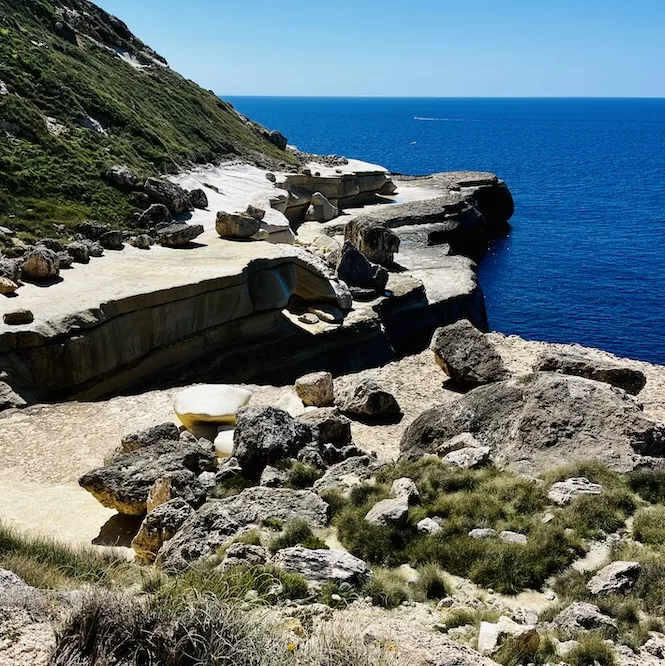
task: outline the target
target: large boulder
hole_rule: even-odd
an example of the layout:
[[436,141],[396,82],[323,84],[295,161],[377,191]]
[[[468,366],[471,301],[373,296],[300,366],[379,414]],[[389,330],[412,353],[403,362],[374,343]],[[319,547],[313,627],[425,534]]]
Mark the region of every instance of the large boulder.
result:
[[644,414],[640,405],[624,392],[604,384],[581,378],[551,373],[537,373],[476,388],[451,403],[428,410],[417,418],[405,431],[400,444],[403,458],[416,459],[427,453],[433,453],[454,436],[469,432],[484,446],[490,447],[495,464],[526,473],[536,473],[560,465],[562,460],[569,461],[596,458],[618,471],[627,471],[644,462],[643,456],[663,456],[665,452],[665,426]]
[[199,188],[190,191],[189,194],[190,201],[193,207],[199,209],[206,209],[208,206],[208,199],[206,194],[204,190]]
[[237,412],[248,403],[252,395],[251,391],[238,387],[227,385],[204,385],[189,387],[178,392],[174,399],[174,410],[179,419],[187,429],[200,424],[234,425]]
[[310,583],[317,585],[322,585],[329,581],[337,583],[345,583],[355,586],[362,586],[371,576],[371,571],[364,561],[346,552],[320,549],[312,549],[296,546],[278,551],[273,558],[273,564],[278,567],[287,571],[300,574]]
[[229,239],[248,239],[255,235],[261,227],[261,222],[246,214],[238,213],[228,213],[224,211],[218,211],[216,219],[216,231],[222,238]]
[[135,515],[142,515],[146,513],[148,496],[152,487],[157,480],[172,473],[182,473],[190,478],[193,485],[198,483],[197,476],[203,471],[217,471],[217,459],[213,452],[206,451],[197,444],[188,444],[181,442],[165,441],[144,447],[132,452],[115,456],[103,466],[85,474],[79,480],[79,484],[105,506],[124,514]]
[[168,208],[172,215],[178,215],[192,211],[192,206],[186,191],[176,184],[169,181],[155,178],[148,178],[145,183],[144,190],[152,202],[162,204]]
[[318,441],[321,446],[328,444],[332,444],[338,446],[342,446],[350,444],[352,440],[351,421],[341,413],[339,409],[335,407],[326,407],[306,412],[298,418],[318,433]]
[[640,563],[636,562],[620,561],[616,561],[603,568],[595,575],[590,580],[587,584],[587,588],[592,595],[601,596],[612,594],[625,594],[630,592],[634,587],[642,571],[642,567]]
[[74,241],[67,246],[66,250],[75,263],[88,264],[90,261],[90,252],[89,248],[86,244],[79,241]]
[[384,499],[376,503],[365,516],[365,521],[373,525],[394,526],[401,526],[405,524],[408,518],[409,506],[409,499],[403,495],[395,498]]
[[300,450],[316,441],[317,437],[312,428],[304,422],[296,420],[283,410],[273,407],[250,407],[239,410],[234,435],[234,446],[232,455],[236,458],[248,477],[258,479],[265,467],[289,458],[295,458]]
[[109,230],[100,235],[99,242],[103,248],[109,250],[122,250],[124,246],[124,237],[122,231],[118,230]]
[[434,353],[436,361],[450,378],[452,384],[459,388],[464,390],[506,379],[508,375],[500,356],[484,334],[474,327],[468,320],[464,319],[450,325],[437,329],[434,334],[430,347]]
[[139,228],[146,229],[160,225],[169,225],[172,221],[172,216],[170,210],[163,204],[156,203],[152,204],[140,214],[137,220],[137,225]]
[[135,552],[135,560],[141,564],[151,564],[155,561],[158,552],[165,542],[172,538],[188,518],[194,513],[194,509],[183,498],[175,498],[162,504],[147,514],[131,544]]
[[[198,477],[188,470],[171,471],[156,480],[150,489],[146,503],[146,509],[149,513],[159,506],[177,498],[181,498],[196,508],[205,502],[207,491],[207,487],[203,485]],[[202,474],[215,474],[211,471],[207,471]]]
[[136,450],[145,446],[149,446],[166,440],[179,441],[180,433],[178,428],[173,422],[166,422],[141,431],[130,433],[122,437],[121,444],[122,452],[127,453]]
[[0,276],[8,279],[15,283],[19,283],[21,276],[21,261],[16,259],[0,257]]
[[402,413],[398,403],[393,395],[384,389],[372,378],[366,378],[349,386],[344,390],[340,391],[337,402],[341,411],[356,417],[363,419],[381,421],[393,421],[401,417]]
[[272,130],[267,132],[266,137],[269,141],[279,149],[283,151],[286,150],[288,143],[288,139],[280,132],[276,130]]
[[323,371],[306,375],[297,379],[295,385],[295,391],[305,405],[308,406],[325,407],[333,404],[334,400],[334,394],[333,379],[331,373]]
[[372,290],[377,293],[382,294],[385,290],[388,279],[388,274],[385,268],[374,264],[369,261],[366,256],[362,253],[348,241],[345,241],[341,251],[339,260],[337,264],[337,274],[340,280],[344,281],[347,285]]
[[609,636],[616,635],[618,627],[616,621],[612,618],[603,614],[596,605],[584,602],[576,602],[571,604],[554,618],[552,622],[554,626],[561,635],[562,639],[576,639],[580,632],[593,631],[601,631]]
[[157,231],[157,240],[159,244],[165,247],[172,247],[176,248],[188,246],[196,238],[204,233],[204,227],[199,224],[176,223],[162,228]]
[[306,221],[314,221],[322,223],[330,221],[339,215],[338,207],[332,204],[325,196],[318,192],[311,196],[311,204],[305,216]]
[[28,251],[23,255],[21,265],[21,276],[24,280],[35,281],[40,281],[52,279],[58,277],[59,273],[59,261],[55,252],[43,246],[38,245]]
[[636,395],[645,387],[646,379],[644,373],[639,370],[616,363],[590,358],[586,356],[561,352],[545,352],[539,356],[534,367],[535,371],[543,371],[556,372],[583,377],[597,381],[604,382],[623,389],[631,394]]
[[603,487],[599,484],[594,483],[585,477],[574,477],[553,484],[548,493],[548,499],[554,503],[562,506],[568,504],[579,496],[586,495],[599,495],[603,493]]
[[115,165],[106,170],[104,176],[106,181],[111,185],[125,191],[131,191],[136,186],[138,179],[135,173],[127,167],[123,165]]
[[375,471],[375,466],[369,456],[354,456],[329,467],[320,479],[315,482],[313,488],[317,492],[323,492],[331,490],[338,490],[344,492],[359,485],[365,480],[370,478]]
[[232,516],[224,505],[223,500],[214,500],[208,502],[187,518],[173,537],[166,542],[157,555],[156,564],[169,571],[182,571],[198,560],[214,555],[218,549],[226,545],[237,535],[241,532],[242,527]]
[[399,252],[400,244],[400,237],[390,230],[385,222],[376,222],[370,218],[359,216],[348,223],[345,229],[345,239],[353,244],[369,261],[386,266],[391,266],[394,262],[394,255]]

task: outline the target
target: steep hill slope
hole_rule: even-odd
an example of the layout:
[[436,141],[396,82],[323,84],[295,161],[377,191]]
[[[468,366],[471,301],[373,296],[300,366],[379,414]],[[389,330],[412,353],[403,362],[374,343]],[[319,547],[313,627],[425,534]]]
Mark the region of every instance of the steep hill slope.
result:
[[68,227],[87,218],[122,226],[138,202],[135,195],[109,186],[102,175],[113,164],[127,165],[142,179],[150,175],[175,171],[189,164],[211,162],[227,156],[240,156],[265,163],[271,160],[290,161],[292,156],[271,143],[268,131],[240,116],[232,106],[169,69],[165,60],[133,35],[124,23],[86,0],[0,0],[0,223],[31,235],[54,234],[53,223],[63,223]]

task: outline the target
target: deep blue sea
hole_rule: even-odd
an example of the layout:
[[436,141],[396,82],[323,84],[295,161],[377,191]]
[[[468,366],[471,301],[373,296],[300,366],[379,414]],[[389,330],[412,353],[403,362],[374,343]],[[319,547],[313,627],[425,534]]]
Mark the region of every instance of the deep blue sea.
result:
[[407,174],[466,169],[495,172],[508,183],[517,205],[511,235],[495,244],[478,269],[492,329],[529,338],[558,342],[574,342],[602,348],[620,355],[665,364],[665,99],[488,99],[272,98],[247,97],[229,99],[241,112],[287,135],[291,143],[306,151],[355,157],[387,166],[391,170]]

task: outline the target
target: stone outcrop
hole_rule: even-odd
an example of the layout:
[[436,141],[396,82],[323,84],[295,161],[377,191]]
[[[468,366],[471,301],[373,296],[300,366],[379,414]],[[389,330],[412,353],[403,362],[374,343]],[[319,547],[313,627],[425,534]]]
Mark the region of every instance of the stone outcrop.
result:
[[229,213],[222,211],[217,213],[216,226],[216,231],[222,238],[231,239],[248,239],[257,234],[261,227],[260,221],[246,214],[236,213]]
[[330,550],[310,549],[297,546],[277,551],[273,559],[273,564],[278,567],[287,571],[300,574],[310,583],[322,585],[329,581],[357,586],[362,586],[371,576],[371,571],[364,561],[346,552]]
[[396,400],[392,394],[386,391],[372,378],[367,378],[350,386],[341,392],[337,399],[338,405],[342,412],[346,413],[358,418],[377,421],[388,421],[400,418],[402,412]]
[[568,479],[553,484],[548,492],[548,499],[554,503],[562,506],[568,504],[578,497],[585,495],[600,495],[604,492],[603,487],[599,484],[593,483],[584,477],[577,477]]
[[113,457],[104,466],[87,473],[79,479],[79,484],[105,506],[130,515],[141,515],[146,513],[148,496],[152,487],[156,481],[172,473],[179,473],[189,478],[192,484],[198,484],[197,476],[204,471],[217,471],[217,459],[215,455],[206,451],[196,444],[166,441],[141,448],[135,451]]
[[166,180],[154,178],[148,178],[145,183],[144,190],[152,202],[165,205],[172,215],[178,215],[192,211],[192,206],[188,194],[180,187],[176,184]]
[[665,452],[665,427],[643,413],[641,406],[623,392],[590,380],[552,373],[537,373],[476,388],[449,405],[429,410],[416,419],[406,430],[400,445],[403,458],[416,459],[426,453],[432,453],[452,437],[471,431],[482,445],[490,447],[495,464],[531,473],[556,466],[563,460],[597,458],[619,472],[633,469],[644,456],[662,456]]
[[631,592],[638,580],[642,571],[642,566],[639,562],[616,561],[603,568],[591,578],[587,584],[587,588],[592,595],[601,596],[612,594],[625,594]]
[[434,334],[431,344],[431,348],[439,365],[450,378],[452,384],[456,387],[466,390],[508,378],[508,373],[500,356],[484,334],[475,327],[467,320],[461,320],[455,323],[438,329]]
[[612,618],[603,614],[596,605],[584,602],[576,602],[571,604],[557,615],[552,622],[561,635],[565,639],[574,639],[583,631],[601,631],[607,635],[616,635],[618,629],[616,621]]
[[627,367],[617,363],[602,361],[575,354],[546,352],[539,357],[534,367],[535,371],[559,372],[565,374],[578,376],[609,384],[623,389],[629,393],[635,395],[643,389],[646,383],[646,378],[640,370]]

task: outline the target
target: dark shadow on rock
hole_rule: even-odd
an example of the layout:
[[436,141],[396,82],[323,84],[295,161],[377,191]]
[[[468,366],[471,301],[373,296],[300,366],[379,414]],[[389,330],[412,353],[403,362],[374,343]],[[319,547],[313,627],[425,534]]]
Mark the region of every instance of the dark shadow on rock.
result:
[[2,295],[5,296],[5,297],[11,299],[16,298],[20,295],[16,292],[11,292],[13,293],[7,293]]
[[352,420],[369,426],[378,425],[394,425],[400,423],[404,417],[404,413],[374,417],[366,417],[355,414],[351,414],[347,412],[343,412],[343,414]]
[[60,283],[64,281],[62,277],[59,276],[51,278],[42,280],[30,280],[23,278],[24,282],[31,284],[38,287],[43,288],[55,285]]
[[132,516],[121,514],[116,514],[109,519],[102,527],[98,536],[91,543],[97,545],[111,547],[130,547],[132,540],[138,531],[144,516]]
[[193,216],[191,212],[187,212],[173,217],[174,222],[185,222],[185,223],[192,219]]
[[176,250],[192,250],[200,248],[207,247],[207,244],[192,241],[187,244],[188,245],[172,246],[164,245],[160,246],[167,249]]

